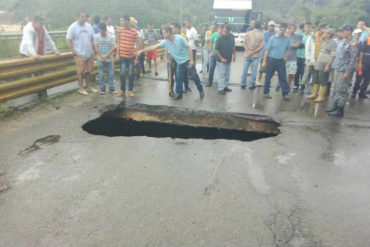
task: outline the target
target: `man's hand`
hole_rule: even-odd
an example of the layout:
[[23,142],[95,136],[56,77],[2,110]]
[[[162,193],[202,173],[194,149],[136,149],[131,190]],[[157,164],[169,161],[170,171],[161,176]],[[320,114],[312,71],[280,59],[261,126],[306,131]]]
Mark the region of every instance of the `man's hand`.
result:
[[343,80],[347,80],[346,81],[350,79],[350,73],[346,72],[345,74],[344,72],[343,79]]
[[143,50],[139,50],[136,52],[136,56],[140,56],[143,52]]
[[233,56],[233,63],[237,62],[236,61],[236,56]]
[[330,70],[330,66],[328,65],[327,64],[324,70],[324,72],[328,73]]
[[284,62],[287,62],[288,60],[288,58],[286,56],[284,59]]
[[194,62],[192,58],[189,62],[189,68],[193,67],[194,66]]
[[266,62],[263,61],[262,65],[261,65],[264,70],[266,67]]
[[224,58],[222,58],[220,59],[222,63],[227,63],[227,60]]
[[120,60],[120,57],[118,53],[115,57],[115,60],[118,61]]

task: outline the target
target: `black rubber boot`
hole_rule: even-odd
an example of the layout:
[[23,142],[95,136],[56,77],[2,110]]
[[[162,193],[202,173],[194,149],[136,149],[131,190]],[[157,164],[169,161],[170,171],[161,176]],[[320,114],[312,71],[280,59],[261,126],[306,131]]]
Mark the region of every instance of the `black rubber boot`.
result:
[[328,114],[329,116],[338,117],[343,117],[344,113],[344,107],[338,107],[336,111],[330,112]]

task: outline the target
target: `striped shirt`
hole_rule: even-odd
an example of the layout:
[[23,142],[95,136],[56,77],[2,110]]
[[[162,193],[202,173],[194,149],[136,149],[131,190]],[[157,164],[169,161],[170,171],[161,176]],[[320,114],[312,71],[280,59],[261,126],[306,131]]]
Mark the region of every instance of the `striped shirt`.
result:
[[117,31],[117,35],[119,39],[119,45],[118,43],[120,57],[130,58],[136,56],[136,49],[135,45],[138,41],[138,33],[136,29],[130,28],[132,29],[118,28]]

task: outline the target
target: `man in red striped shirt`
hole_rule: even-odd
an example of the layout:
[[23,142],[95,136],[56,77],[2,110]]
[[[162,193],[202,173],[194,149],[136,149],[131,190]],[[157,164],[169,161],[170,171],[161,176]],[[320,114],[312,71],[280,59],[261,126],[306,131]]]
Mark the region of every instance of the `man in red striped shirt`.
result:
[[120,71],[121,89],[118,95],[120,97],[125,96],[126,86],[126,72],[128,68],[129,88],[128,92],[130,97],[134,96],[133,90],[134,84],[134,62],[136,63],[138,58],[137,58],[136,54],[138,47],[138,40],[139,42],[137,30],[133,28],[130,22],[130,17],[126,15],[121,18],[121,23],[122,27],[117,29],[117,53],[116,58],[120,63]]

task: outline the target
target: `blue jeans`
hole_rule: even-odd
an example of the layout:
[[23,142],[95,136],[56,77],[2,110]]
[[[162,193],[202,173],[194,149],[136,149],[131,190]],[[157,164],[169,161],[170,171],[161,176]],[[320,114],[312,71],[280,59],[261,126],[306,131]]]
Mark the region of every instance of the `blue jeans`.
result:
[[210,60],[210,53],[209,49],[204,47],[202,50],[202,74],[205,75],[207,74],[209,66]]
[[246,86],[247,82],[247,78],[249,67],[252,66],[252,76],[250,84],[251,87],[255,86],[256,82],[258,69],[259,57],[245,57],[244,60],[243,71],[241,80],[241,84],[242,86]]
[[215,54],[210,57],[210,65],[208,83],[212,85],[213,84],[214,74],[215,69],[217,64],[217,56]]
[[128,58],[120,57],[120,71],[121,89],[123,91],[125,91],[126,87],[126,72],[128,69],[129,87],[129,91],[131,91],[133,90],[134,82],[134,57],[130,58]]
[[99,86],[101,91],[105,92],[106,90],[106,88],[104,78],[104,74],[105,68],[107,71],[108,79],[109,89],[111,92],[115,90],[114,83],[114,73],[113,64],[112,60],[111,62],[99,61],[98,59],[98,66],[99,82]]
[[223,90],[228,86],[230,78],[231,67],[231,63],[227,63],[217,62],[218,72],[218,91],[222,91]]
[[186,62],[182,64],[177,64],[176,73],[176,91],[177,95],[181,96],[183,93],[183,84],[187,73],[189,75],[196,85],[197,88],[199,92],[203,92],[203,88],[199,77],[195,69],[195,65],[191,67],[189,67],[189,61]]
[[290,87],[288,83],[287,84],[286,68],[286,64],[284,60],[285,59],[278,59],[270,58],[270,56],[267,60],[266,69],[266,76],[264,88],[264,94],[269,94],[271,79],[276,71],[277,71],[278,75],[278,77],[282,91],[283,96],[286,96],[290,91]]

